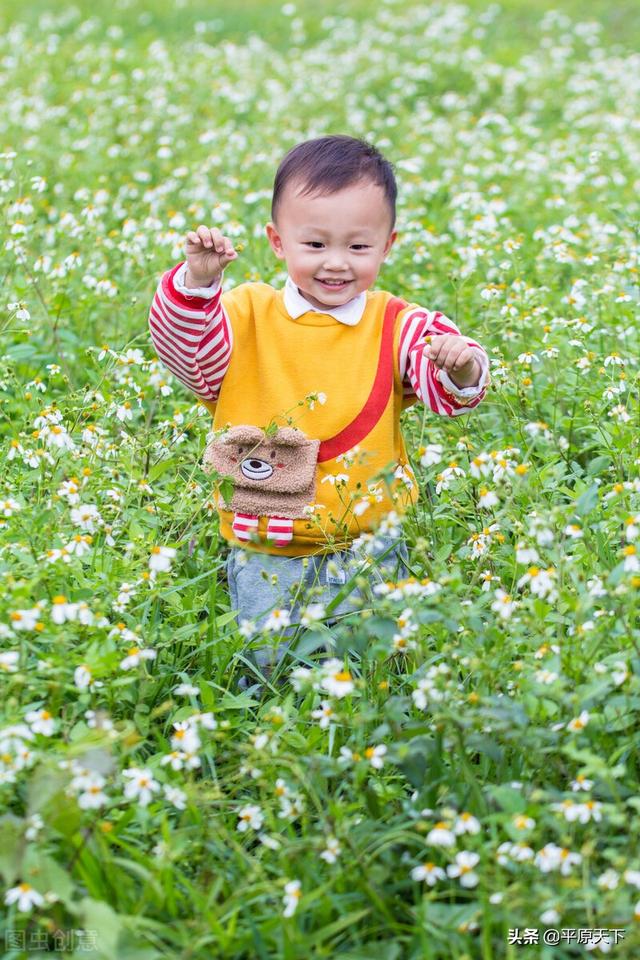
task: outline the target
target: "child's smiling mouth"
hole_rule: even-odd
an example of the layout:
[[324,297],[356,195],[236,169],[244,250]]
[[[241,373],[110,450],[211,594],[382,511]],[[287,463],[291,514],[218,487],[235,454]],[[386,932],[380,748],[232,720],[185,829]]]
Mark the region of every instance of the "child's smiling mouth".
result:
[[320,278],[316,277],[315,280],[327,289],[332,289],[339,290],[343,288],[347,285],[353,281],[345,279],[337,280],[338,279]]

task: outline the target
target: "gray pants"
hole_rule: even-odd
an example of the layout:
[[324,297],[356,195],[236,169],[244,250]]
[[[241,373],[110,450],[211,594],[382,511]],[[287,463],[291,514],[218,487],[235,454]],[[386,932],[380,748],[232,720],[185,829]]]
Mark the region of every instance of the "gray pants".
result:
[[[227,560],[227,573],[232,610],[236,610],[240,627],[247,620],[246,633],[259,633],[275,608],[286,611],[290,625],[274,632],[290,636],[299,631],[300,617],[312,604],[322,604],[330,620],[366,607],[373,599],[372,586],[386,580],[399,580],[408,577],[408,555],[405,541],[377,536],[374,550],[370,551],[371,563],[362,554],[347,550],[317,556],[288,557],[231,547]],[[253,651],[255,663],[267,669],[281,659],[290,643],[284,641],[275,650],[265,646]],[[356,577],[357,583],[348,585]]]

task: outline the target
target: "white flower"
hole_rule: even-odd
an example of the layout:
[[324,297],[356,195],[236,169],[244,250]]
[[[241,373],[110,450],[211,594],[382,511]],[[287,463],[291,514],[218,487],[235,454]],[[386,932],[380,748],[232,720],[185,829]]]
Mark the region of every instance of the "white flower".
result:
[[85,504],[71,510],[71,519],[73,524],[81,528],[90,532],[95,532],[96,525],[103,522],[102,518],[98,509],[94,504]]
[[454,846],[456,841],[455,836],[445,821],[437,822],[427,835],[425,841],[427,845],[442,846],[447,847]]
[[532,818],[524,814],[514,815],[513,824],[515,828],[520,830],[531,829],[535,826],[536,821]]
[[475,479],[479,479],[484,476],[488,476],[491,471],[491,458],[489,454],[483,451],[478,454],[471,460],[469,469],[471,476]]
[[545,570],[536,566],[532,566],[527,571],[517,582],[519,587],[528,583],[533,594],[542,598],[554,599],[555,595],[552,578],[555,574],[555,570],[552,567]]
[[[77,557],[81,557],[90,552],[93,537],[89,534],[76,534],[71,540],[66,543],[64,549],[69,554]],[[51,554],[55,554],[55,551],[50,551]]]
[[347,670],[343,668],[343,664],[338,660],[332,659],[323,664],[323,675],[321,681],[322,687],[331,695],[340,698],[348,695],[352,693],[355,687],[351,673]]
[[368,487],[368,494],[354,505],[353,511],[356,516],[360,516],[372,506],[383,501],[384,497],[384,493],[379,484],[370,484]]
[[10,673],[14,673],[18,670],[19,654],[17,651],[8,651],[6,652],[0,653],[0,672],[3,671]]
[[625,572],[636,572],[640,571],[640,559],[638,556],[636,548],[634,544],[629,544],[623,548],[622,552],[625,558],[623,568]]
[[160,785],[153,778],[151,772],[147,769],[136,768],[134,767],[123,771],[123,776],[129,779],[124,788],[124,794],[127,799],[137,799],[142,807],[147,806],[153,797],[153,793],[160,790]]
[[491,609],[504,619],[508,619],[512,614],[514,610],[517,606],[517,602],[512,599],[511,595],[499,588],[494,592],[496,598],[491,605]]
[[458,466],[456,462],[452,461],[442,472],[437,475],[436,480],[436,493],[439,494],[443,489],[445,490],[449,488],[456,477],[464,476],[464,470]]
[[262,833],[258,834],[258,838],[261,843],[269,849],[274,850],[278,850],[281,846],[281,841],[276,837],[270,836],[266,834]]
[[30,711],[25,715],[25,719],[30,725],[33,732],[41,734],[45,736],[51,736],[55,728],[55,721],[51,714],[45,709],[34,711]]
[[25,838],[31,840],[36,839],[38,835],[44,826],[44,822],[42,818],[39,814],[34,814],[26,820],[29,825],[25,831]]
[[182,683],[174,688],[174,693],[177,695],[194,696],[198,696],[200,692],[199,688],[191,684],[187,683]]
[[583,861],[581,855],[570,851],[566,848],[560,848],[555,843],[550,843],[545,845],[535,856],[534,863],[544,874],[554,870],[559,869],[562,875],[568,875],[571,871],[572,866],[580,864]]
[[44,897],[29,884],[23,882],[8,890],[5,895],[5,904],[10,905],[17,902],[19,912],[29,912],[33,906],[41,906],[44,902]]
[[533,547],[528,547],[524,544],[518,543],[516,547],[516,563],[529,564],[539,562],[539,555],[537,550]]
[[572,732],[580,732],[585,728],[589,721],[589,711],[583,710],[578,717],[574,718],[566,724],[566,728]]
[[626,869],[623,874],[623,878],[625,882],[640,889],[640,870]]
[[168,784],[163,786],[163,791],[168,801],[177,809],[182,810],[186,808],[187,795],[182,789]]
[[460,851],[455,858],[455,864],[448,865],[447,869],[447,873],[451,878],[459,877],[461,886],[468,888],[476,886],[479,880],[478,876],[473,871],[473,867],[475,867],[479,861],[479,855],[473,852],[465,851]]
[[358,753],[343,745],[340,749],[340,755],[338,762],[343,766],[348,766],[362,759]]
[[27,631],[34,630],[38,622],[41,611],[39,606],[26,610],[15,610],[10,612],[11,627],[15,630],[23,630]]
[[489,508],[498,504],[500,500],[494,492],[483,486],[479,491],[478,506],[481,508]]
[[541,923],[547,926],[554,926],[558,924],[561,916],[559,912],[553,908],[549,908],[542,913],[539,918]]
[[328,474],[322,478],[321,483],[325,483],[326,482],[332,485],[340,485],[348,483],[349,479],[349,474],[338,474],[334,475]]
[[590,791],[593,786],[593,781],[586,778],[583,774],[579,774],[570,784],[572,790],[577,792],[581,790],[586,791]]
[[153,660],[157,655],[155,650],[136,647],[132,647],[128,652],[127,656],[120,662],[120,668],[124,670],[130,669],[139,665],[144,660]]
[[617,404],[608,411],[608,416],[616,419],[622,422],[627,422],[631,420],[631,416],[624,404]]
[[259,830],[262,826],[264,818],[260,807],[256,805],[247,805],[238,810],[239,821],[237,827],[238,832],[246,832],[248,829]]
[[188,753],[195,753],[201,745],[201,741],[195,728],[189,721],[184,721],[180,722],[174,722],[173,726],[175,731],[171,738],[171,745],[174,750],[182,750]]
[[556,672],[543,669],[537,671],[534,675],[536,682],[542,683],[546,685],[550,685],[556,681],[559,676]]
[[301,883],[297,880],[286,883],[285,887],[284,904],[285,908],[283,912],[283,917],[291,917],[294,913],[298,905],[299,900],[301,896]]
[[90,687],[100,687],[104,685],[100,682],[94,681],[90,668],[83,664],[74,669],[74,684],[80,689],[84,689]]
[[576,539],[582,538],[584,534],[582,529],[579,525],[575,524],[570,524],[565,527],[564,532],[566,536]]
[[116,407],[116,416],[119,421],[123,422],[128,419],[129,421],[133,419],[133,412],[131,408],[131,404],[128,400]]
[[171,568],[171,563],[176,555],[176,549],[163,546],[154,546],[152,549],[149,564],[150,569],[154,571],[168,572]]
[[105,783],[104,777],[96,772],[91,772],[82,779],[82,787],[83,791],[78,797],[78,805],[83,809],[96,809],[104,805],[109,801],[102,789]]
[[418,449],[417,454],[420,459],[421,466],[426,467],[439,463],[442,459],[443,448],[441,444],[428,444],[425,446]]
[[311,714],[313,718],[318,720],[320,728],[324,729],[328,727],[334,717],[334,713],[331,702],[327,700],[323,700],[321,703],[320,708],[313,710]]
[[308,626],[312,623],[322,620],[326,614],[326,609],[324,604],[320,603],[310,603],[301,613],[300,623],[304,626]]
[[552,804],[552,809],[563,813],[566,820],[570,822],[578,821],[585,824],[591,820],[600,821],[602,818],[601,808],[602,804],[596,801],[587,801],[583,803],[575,803],[571,798],[558,803]]
[[453,827],[454,832],[457,836],[466,833],[475,834],[479,833],[481,828],[480,823],[476,817],[467,812],[462,812],[456,820]]
[[640,534],[640,514],[628,517],[624,522],[625,524],[625,537],[627,541],[631,541],[637,538]]
[[263,626],[263,630],[273,632],[289,627],[291,615],[289,611],[279,608],[274,609],[266,620]]
[[415,867],[411,871],[411,878],[416,881],[420,881],[424,880],[427,884],[431,886],[435,885],[438,880],[446,879],[445,871],[431,862],[426,862]]
[[598,885],[601,889],[612,890],[616,889],[619,883],[620,878],[618,873],[610,868],[598,877],[597,882]]
[[617,661],[612,665],[611,678],[618,687],[625,682],[628,678],[630,676],[627,664],[623,661]]
[[372,747],[365,748],[364,755],[374,769],[382,769],[384,762],[384,756],[387,751],[387,746],[383,744]]
[[333,836],[329,836],[326,840],[326,845],[324,850],[319,854],[320,858],[331,864],[336,862],[342,851],[339,841]]
[[0,502],[0,516],[9,517],[14,513],[22,509],[21,503],[10,497]]

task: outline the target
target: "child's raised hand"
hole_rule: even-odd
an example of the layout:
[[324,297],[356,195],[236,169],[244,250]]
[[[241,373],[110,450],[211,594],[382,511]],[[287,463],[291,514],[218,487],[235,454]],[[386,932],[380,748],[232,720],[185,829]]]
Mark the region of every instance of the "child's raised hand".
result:
[[477,381],[480,371],[480,367],[472,349],[466,343],[463,337],[453,334],[444,334],[424,338],[428,345],[425,353],[439,368],[447,372],[459,386],[470,385]]
[[185,245],[185,252],[187,264],[187,275],[185,279],[186,287],[206,287],[218,280],[227,264],[236,259],[238,255],[231,240],[223,235],[219,229],[214,227],[210,228],[205,225],[199,225],[196,231],[189,231],[186,236]]

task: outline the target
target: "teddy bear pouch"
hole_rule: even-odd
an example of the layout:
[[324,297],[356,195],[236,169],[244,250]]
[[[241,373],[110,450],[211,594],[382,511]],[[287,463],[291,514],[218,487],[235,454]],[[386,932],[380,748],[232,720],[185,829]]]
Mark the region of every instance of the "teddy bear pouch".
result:
[[309,440],[300,430],[289,427],[279,429],[272,436],[256,426],[242,425],[230,428],[223,436],[212,441],[203,452],[203,468],[206,472],[217,471],[233,480],[233,493],[225,508],[235,513],[233,531],[239,539],[248,540],[257,529],[257,520],[261,515],[269,518],[268,537],[271,532],[278,546],[290,541],[289,531],[292,524],[278,521],[291,521],[304,516],[304,508],[315,502],[316,467],[320,440]]

